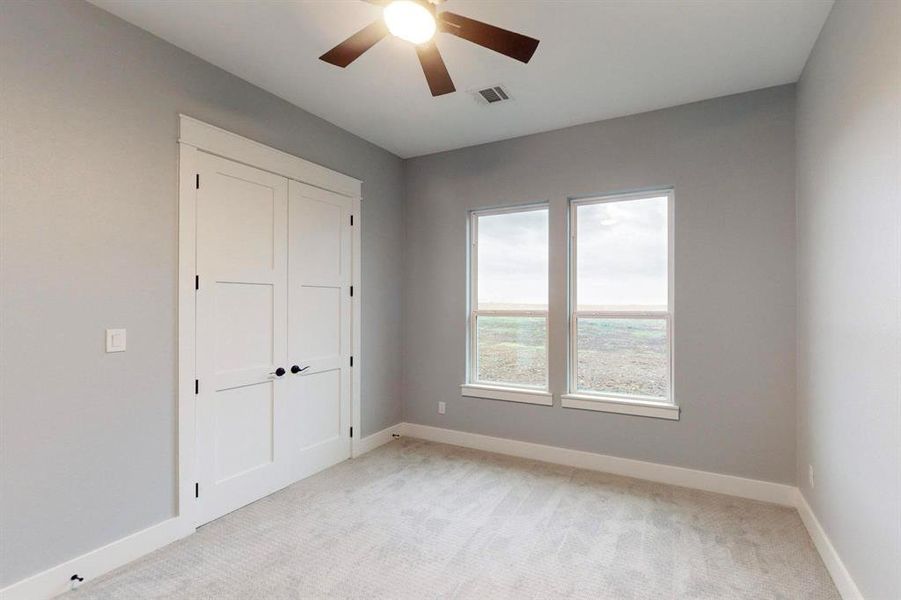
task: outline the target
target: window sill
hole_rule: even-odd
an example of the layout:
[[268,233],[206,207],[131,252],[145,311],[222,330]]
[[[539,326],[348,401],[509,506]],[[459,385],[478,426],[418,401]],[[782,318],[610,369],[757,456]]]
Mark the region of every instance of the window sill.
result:
[[561,398],[563,408],[570,408],[641,416],[673,420],[679,420],[680,410],[677,405],[660,402],[579,394],[565,394]]
[[461,395],[465,397],[472,397],[507,401],[549,406],[553,406],[553,395],[548,392],[511,387],[492,386],[480,384],[463,384],[461,387]]

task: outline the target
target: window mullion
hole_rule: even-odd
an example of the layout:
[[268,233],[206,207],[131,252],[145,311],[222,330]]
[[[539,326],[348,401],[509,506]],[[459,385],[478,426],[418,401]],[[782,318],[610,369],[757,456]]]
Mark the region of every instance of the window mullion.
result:
[[581,318],[611,318],[634,319],[668,319],[670,315],[669,311],[645,311],[610,310],[606,311],[574,311],[574,315]]

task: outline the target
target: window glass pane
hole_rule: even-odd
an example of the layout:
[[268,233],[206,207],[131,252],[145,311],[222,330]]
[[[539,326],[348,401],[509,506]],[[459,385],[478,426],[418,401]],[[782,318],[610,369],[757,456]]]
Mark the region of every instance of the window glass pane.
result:
[[476,350],[477,354],[476,381],[484,383],[509,384],[523,386],[531,386],[544,389],[547,385],[546,361],[547,351],[547,319],[543,317],[517,316],[478,316],[477,321],[477,337]]
[[577,324],[577,390],[581,391],[665,398],[667,394],[668,368],[666,320],[660,319],[579,318]]
[[477,288],[478,296],[478,310],[510,309],[547,310],[548,294],[548,209],[478,216],[477,262],[478,276]]
[[577,205],[577,297],[578,311],[621,310],[666,310],[668,302],[667,286],[668,220],[668,197],[663,196],[640,199]]

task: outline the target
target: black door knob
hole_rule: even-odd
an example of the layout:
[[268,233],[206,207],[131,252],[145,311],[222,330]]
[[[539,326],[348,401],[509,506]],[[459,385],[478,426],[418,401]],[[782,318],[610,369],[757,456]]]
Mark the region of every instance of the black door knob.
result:
[[286,372],[285,368],[279,367],[272,373],[279,377],[283,376]]
[[308,369],[309,365],[303,368],[301,368],[297,365],[293,365],[291,368],[291,373],[296,374],[302,372]]

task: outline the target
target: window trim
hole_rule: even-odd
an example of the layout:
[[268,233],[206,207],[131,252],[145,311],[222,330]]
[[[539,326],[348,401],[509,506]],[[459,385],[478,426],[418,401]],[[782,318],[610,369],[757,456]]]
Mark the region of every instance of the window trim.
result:
[[549,392],[531,388],[481,384],[462,384],[461,389],[461,396],[479,398],[499,400],[549,406],[553,406],[553,394]]
[[[553,404],[553,395],[550,391],[550,282],[552,265],[548,256],[548,309],[542,311],[506,309],[478,310],[478,218],[487,216],[545,210],[548,214],[548,252],[550,253],[551,238],[550,217],[550,202],[540,202],[506,207],[471,210],[468,215],[468,231],[469,235],[467,284],[468,288],[467,316],[466,363],[465,383],[461,387],[461,396],[474,397],[545,405],[549,406]],[[478,372],[477,333],[478,316],[520,316],[543,317],[545,321],[546,340],[545,349],[545,383],[542,387],[480,381],[475,378]]]
[[679,420],[680,414],[680,408],[675,404],[652,401],[641,400],[637,397],[616,398],[610,395],[563,394],[561,398],[561,407],[568,408],[651,417],[672,420]]
[[[568,336],[567,353],[567,393],[561,396],[561,403],[564,408],[569,408],[664,418],[678,420],[680,412],[675,400],[673,343],[674,338],[674,192],[672,188],[653,188],[635,192],[619,193],[568,199],[568,284],[567,321]],[[640,199],[667,196],[667,306],[665,310],[634,311],[578,311],[578,279],[577,275],[578,257],[577,233],[578,229],[577,209],[581,206]],[[578,356],[577,351],[577,327],[579,318],[632,318],[659,319],[665,321],[667,338],[667,393],[664,398],[585,391],[577,389]]]

